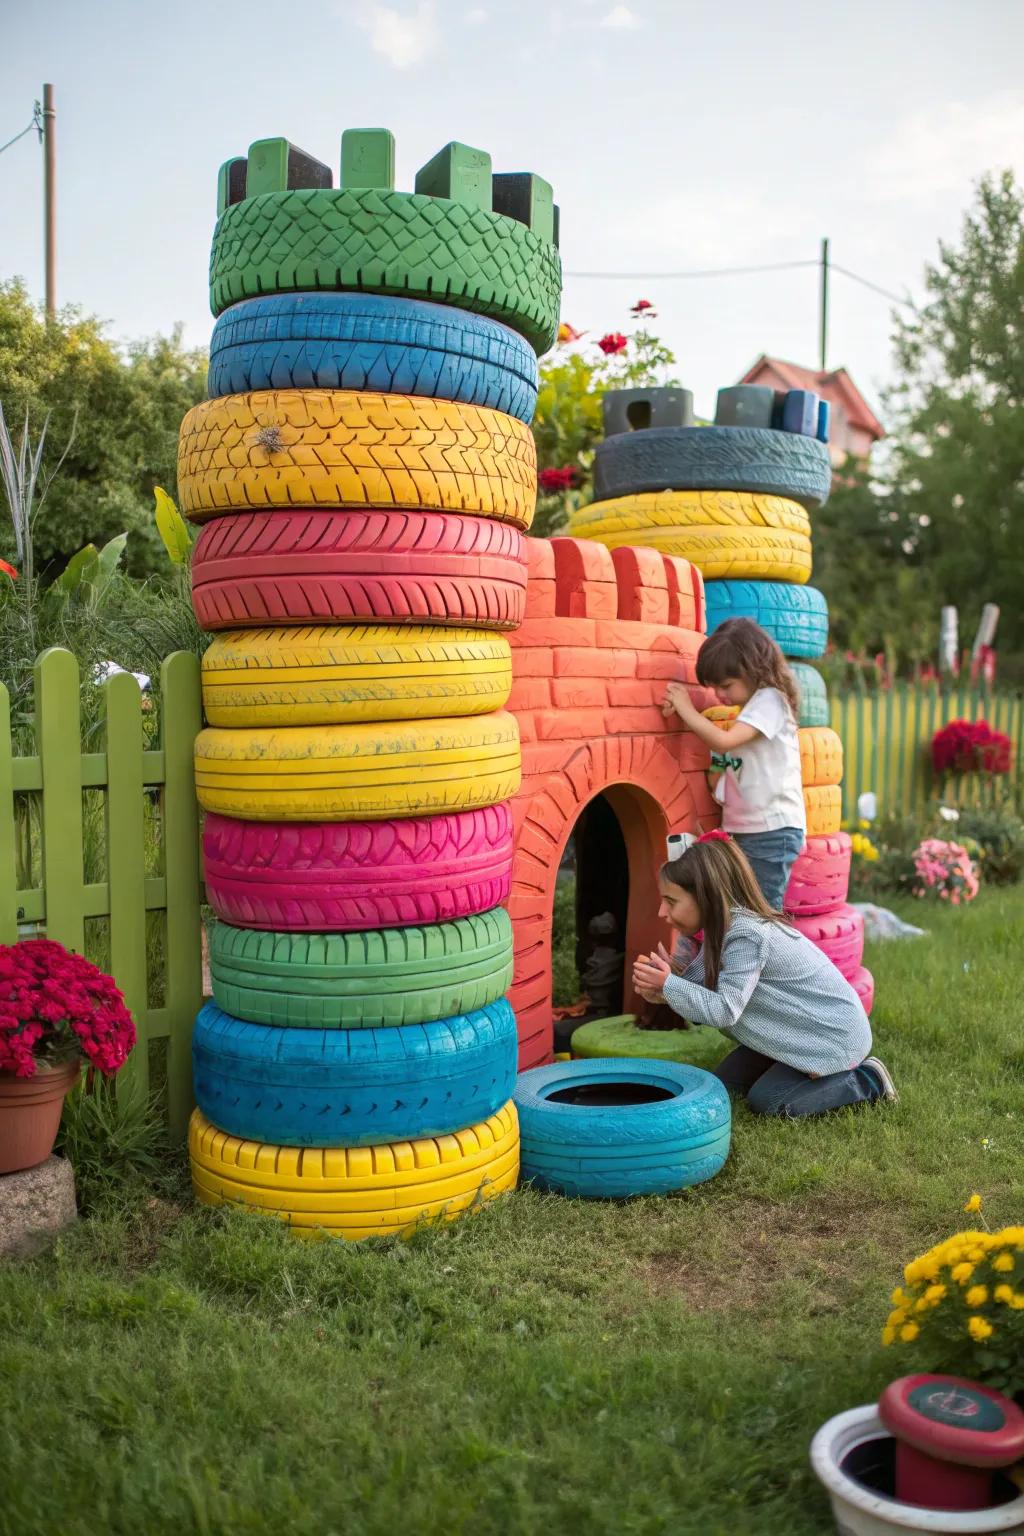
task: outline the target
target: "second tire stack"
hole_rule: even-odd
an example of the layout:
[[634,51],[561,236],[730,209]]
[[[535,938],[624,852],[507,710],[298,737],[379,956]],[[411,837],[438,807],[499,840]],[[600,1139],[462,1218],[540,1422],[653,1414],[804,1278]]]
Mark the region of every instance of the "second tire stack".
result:
[[827,500],[832,475],[827,447],[828,405],[812,393],[740,386],[720,391],[715,426],[695,426],[690,392],[673,389],[617,391],[604,397],[605,439],[597,448],[594,469],[595,502],[573,515],[570,533],[614,547],[640,543],[692,561],[705,577],[708,634],[730,617],[750,617],[772,635],[792,665],[801,692],[800,743],[808,837],[787,889],[786,906],[800,928],[836,963],[871,1010],[874,980],[863,966],[863,920],[847,903],[851,853],[849,838],[841,830],[842,744],[830,727],[828,699],[821,675],[806,662],[825,653],[829,615],[823,594],[807,584],[811,571],[810,512]]
[[530,425],[537,389],[536,350],[549,346],[557,324],[560,277],[550,188],[536,176],[492,177],[487,154],[452,143],[417,174],[415,194],[394,192],[392,135],[375,129],[342,136],[342,187],[333,190],[331,171],[283,140],[264,140],[223,168],[211,270],[214,328],[208,402],[189,413],[180,431],[179,488],[183,511],[204,526],[192,563],[195,613],[216,636],[203,661],[205,728],[195,745],[208,897],[220,920],[209,935],[214,1001],[199,1014],[194,1035],[195,1112],[190,1139],[194,1188],[201,1201],[239,1201],[285,1217],[300,1235],[320,1229],[349,1238],[408,1231],[421,1220],[452,1216],[516,1183],[516,1021],[504,996],[512,975],[511,927],[505,908],[513,857],[509,799],[519,786],[518,727],[505,708],[512,682],[507,631],[521,621],[527,577],[522,536],[533,515],[537,477]]

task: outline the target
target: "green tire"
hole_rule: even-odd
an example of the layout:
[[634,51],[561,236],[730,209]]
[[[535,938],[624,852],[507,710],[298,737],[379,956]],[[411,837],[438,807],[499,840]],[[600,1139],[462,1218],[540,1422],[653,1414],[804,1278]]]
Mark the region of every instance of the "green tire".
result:
[[707,1028],[667,1030],[641,1030],[637,1028],[634,1015],[621,1015],[591,1021],[580,1026],[571,1037],[572,1056],[583,1059],[606,1058],[622,1058],[680,1062],[710,1068],[723,1056],[723,1040],[718,1031]]
[[557,328],[561,290],[561,264],[557,248],[514,219],[445,199],[378,188],[298,190],[261,194],[228,207],[218,220],[213,239],[210,269],[211,305],[215,316],[239,300],[276,293],[317,290],[373,292],[448,304],[498,319],[523,335],[540,355],[553,345]]
[[798,723],[800,727],[827,726],[831,725],[831,716],[825,680],[815,668],[806,664],[791,661],[789,665],[798,686],[800,694],[800,710]]
[[334,934],[306,934],[243,929],[217,922],[209,933],[210,967],[214,999],[224,1012],[247,1022],[283,1027],[356,1029],[420,1024],[470,1013],[498,1000],[509,989],[512,975],[512,930],[507,911],[497,907],[485,913],[441,924]]

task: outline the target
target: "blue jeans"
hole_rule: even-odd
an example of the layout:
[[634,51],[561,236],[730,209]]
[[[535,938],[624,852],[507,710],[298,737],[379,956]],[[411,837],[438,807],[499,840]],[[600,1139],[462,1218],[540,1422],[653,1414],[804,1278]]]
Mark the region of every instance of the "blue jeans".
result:
[[748,860],[767,903],[774,911],[781,911],[791,869],[804,844],[805,834],[802,829],[788,827],[775,830],[753,833],[735,833],[731,835]]
[[720,1062],[714,1072],[731,1093],[745,1095],[748,1106],[754,1113],[792,1118],[818,1114],[841,1107],[874,1100],[882,1096],[882,1089],[872,1070],[863,1066],[815,1078],[742,1045],[737,1047]]

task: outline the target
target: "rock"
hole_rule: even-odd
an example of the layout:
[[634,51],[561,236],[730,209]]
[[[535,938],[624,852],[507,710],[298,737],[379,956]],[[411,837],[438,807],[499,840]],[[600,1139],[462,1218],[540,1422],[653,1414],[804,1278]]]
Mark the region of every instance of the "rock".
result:
[[51,1155],[46,1161],[33,1168],[0,1176],[0,1257],[29,1257],[45,1248],[54,1237],[77,1219],[73,1169],[67,1160]]

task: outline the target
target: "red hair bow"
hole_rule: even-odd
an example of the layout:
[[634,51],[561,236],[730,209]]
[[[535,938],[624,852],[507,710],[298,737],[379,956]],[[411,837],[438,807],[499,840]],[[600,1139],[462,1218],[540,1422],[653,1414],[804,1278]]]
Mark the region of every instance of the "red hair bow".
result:
[[727,832],[720,828],[715,828],[704,833],[696,839],[698,843],[702,843],[710,841],[728,842],[732,840]]

